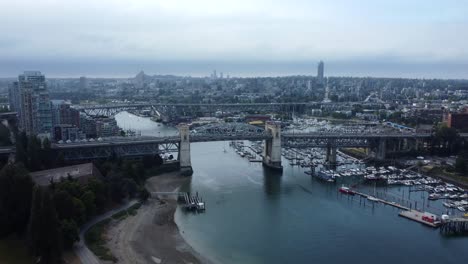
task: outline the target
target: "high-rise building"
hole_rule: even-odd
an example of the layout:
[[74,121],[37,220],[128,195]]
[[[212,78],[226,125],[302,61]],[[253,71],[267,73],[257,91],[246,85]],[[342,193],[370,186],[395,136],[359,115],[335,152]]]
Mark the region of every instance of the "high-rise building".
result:
[[319,84],[323,84],[324,82],[324,62],[322,61],[320,61],[318,65],[317,77],[317,81]]
[[10,94],[11,96],[10,101],[18,113],[20,129],[25,131],[29,135],[35,135],[43,133],[51,134],[52,124],[51,106],[45,78],[39,71],[26,71],[18,77],[18,81],[13,83]]
[[324,99],[323,100],[324,103],[330,103],[331,101],[329,97],[330,95],[330,89],[328,84],[328,80],[326,84]]
[[73,108],[71,108],[71,103],[63,100],[52,100],[51,106],[52,110],[52,123],[54,126],[57,125],[72,125],[76,127],[80,127],[80,115],[79,111]]
[[19,113],[20,109],[20,98],[19,87],[17,83],[17,82],[10,84],[8,88],[9,88],[9,103],[10,111]]

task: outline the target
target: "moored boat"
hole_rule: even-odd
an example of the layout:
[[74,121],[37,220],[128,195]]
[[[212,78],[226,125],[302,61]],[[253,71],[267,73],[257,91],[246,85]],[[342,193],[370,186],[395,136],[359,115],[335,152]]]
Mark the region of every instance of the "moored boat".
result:
[[343,186],[339,188],[339,192],[350,195],[354,195],[355,193],[355,191],[354,191],[348,187],[344,186]]

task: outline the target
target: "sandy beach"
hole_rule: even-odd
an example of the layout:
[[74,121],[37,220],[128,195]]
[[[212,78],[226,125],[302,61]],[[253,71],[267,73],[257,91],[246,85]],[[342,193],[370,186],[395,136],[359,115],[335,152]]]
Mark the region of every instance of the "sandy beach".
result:
[[[174,215],[177,205],[176,197],[159,197],[157,198],[152,198],[138,210],[137,215],[129,217],[110,226],[107,233],[107,245],[112,252],[112,254],[118,258],[118,263],[139,263],[168,263],[172,264],[189,263],[210,263],[205,259],[192,249],[192,247],[184,241],[174,220]],[[147,180],[146,187],[150,192],[170,192],[175,190],[190,178],[179,176],[178,172],[152,177]]]

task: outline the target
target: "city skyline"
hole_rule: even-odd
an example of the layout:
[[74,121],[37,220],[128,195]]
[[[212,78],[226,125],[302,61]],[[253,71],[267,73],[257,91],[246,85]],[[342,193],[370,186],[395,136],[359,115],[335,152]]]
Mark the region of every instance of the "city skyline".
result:
[[[141,71],[151,75],[169,75],[195,77],[210,77],[214,68],[232,77],[258,77],[317,76],[317,66],[318,60],[303,62],[285,62],[281,63],[251,62],[236,63],[222,62],[154,62],[139,63],[124,61],[119,61],[115,63],[105,62],[97,62],[93,64],[56,62],[52,63],[45,63],[41,61],[14,63],[3,65],[0,61],[0,78],[14,78],[20,72],[31,70],[39,70],[44,73],[50,78],[79,78],[83,76],[90,78],[132,78]],[[408,64],[372,62],[344,62],[328,61],[324,59],[327,65],[325,76],[330,77],[356,77],[389,78],[428,79],[468,79],[468,64]]]
[[58,1],[44,0],[39,6],[27,0],[0,3],[0,63],[1,77],[13,77],[18,72],[29,69],[39,69],[53,77],[90,75],[115,77],[132,75],[140,70],[164,74],[204,76],[215,67],[234,76],[266,76],[304,74],[315,71],[313,65],[322,60],[327,62],[329,75],[341,76],[406,77],[423,78],[468,78],[468,39],[458,33],[468,26],[468,21],[464,13],[468,4],[457,1],[413,1],[409,4],[405,1],[365,1],[358,4],[339,0],[324,2],[295,0],[287,4],[274,1],[196,1],[137,1],[70,1],[57,12],[52,12]]

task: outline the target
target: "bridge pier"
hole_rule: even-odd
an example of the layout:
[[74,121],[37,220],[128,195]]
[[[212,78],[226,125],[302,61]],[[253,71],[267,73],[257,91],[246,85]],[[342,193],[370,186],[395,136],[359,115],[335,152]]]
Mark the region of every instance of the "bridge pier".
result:
[[384,160],[386,156],[386,140],[382,138],[379,141],[379,143],[376,154],[376,159],[380,160]]
[[190,136],[189,127],[189,126],[185,124],[178,125],[180,137],[179,152],[178,158],[180,165],[181,174],[189,176],[193,174],[193,170],[191,165],[190,148],[189,134]]
[[337,148],[332,146],[327,146],[326,153],[326,157],[325,159],[326,163],[333,165],[337,163]]
[[263,165],[270,168],[277,170],[282,170],[283,168],[281,162],[281,128],[280,124],[273,122],[266,122],[265,126],[265,130],[271,134],[273,138],[265,140],[263,158]]

